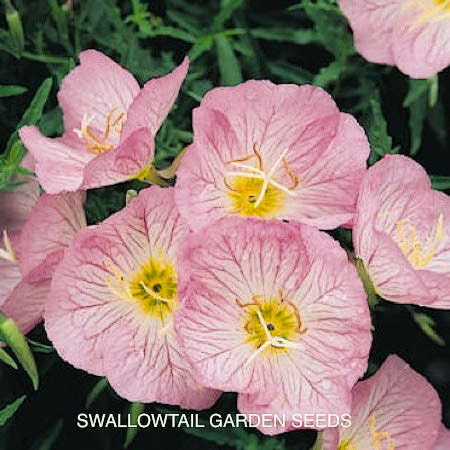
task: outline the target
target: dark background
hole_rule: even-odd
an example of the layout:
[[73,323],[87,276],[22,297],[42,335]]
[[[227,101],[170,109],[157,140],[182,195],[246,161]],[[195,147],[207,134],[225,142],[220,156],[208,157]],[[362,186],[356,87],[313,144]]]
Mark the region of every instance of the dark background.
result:
[[[140,82],[167,72],[190,51],[194,43],[178,38],[175,30],[186,31],[180,24],[183,19],[199,32],[196,37],[238,28],[244,33],[229,38],[244,79],[267,78],[275,82],[314,82],[320,70],[339,58],[339,49],[334,52],[322,42],[304,43],[305,37],[278,38],[280,30],[310,30],[324,37],[327,33],[351,44],[351,34],[344,19],[333,10],[323,9],[323,17],[331,18],[325,27],[317,19],[318,6],[314,2],[311,10],[289,8],[300,2],[264,0],[243,1],[221,24],[214,26],[214,19],[220,11],[220,1],[180,0],[149,2],[148,10],[152,15],[143,20],[126,20],[134,11],[130,1],[75,1],[73,12],[68,15],[68,44],[63,42],[48,0],[13,2],[21,15],[24,27],[27,51],[33,55],[42,54],[67,58],[67,64],[41,62],[26,56],[16,57],[4,43],[0,47],[0,85],[14,84],[28,87],[28,92],[20,96],[0,99],[0,148],[3,148],[42,81],[51,75],[55,83],[40,126],[49,136],[61,133],[61,120],[56,101],[57,84],[69,69],[79,49],[96,48],[105,52],[133,72]],[[0,447],[10,450],[75,449],[97,450],[122,448],[125,438],[124,429],[76,429],[76,415],[86,411],[86,398],[98,379],[72,367],[53,353],[35,353],[42,383],[35,393],[25,374],[2,365],[0,373],[1,406],[26,393],[28,397],[12,420],[0,430]],[[338,77],[323,86],[333,95],[342,110],[353,113],[366,128],[373,147],[382,147],[385,151],[409,154],[412,144],[409,118],[412,111],[402,106],[410,88],[409,79],[395,69],[369,64],[351,50]],[[438,391],[443,403],[444,421],[450,426],[450,347],[438,345],[422,332],[412,318],[411,309],[382,301],[373,311],[374,339],[369,368],[372,373],[390,353],[396,353],[430,381]],[[293,432],[274,438],[266,438],[254,430],[240,436],[241,445],[221,446],[217,443],[188,434],[180,428],[141,429],[129,449],[208,449],[223,448],[308,449],[315,440],[315,432]],[[439,100],[433,108],[425,107],[421,145],[414,158],[424,166],[430,175],[450,176],[446,128],[449,104],[449,70],[439,75]],[[214,45],[193,62],[175,110],[168,121],[169,133],[172,129],[190,131],[190,112],[205,91],[227,81],[227,68],[220,67],[218,51]],[[118,186],[99,189],[89,193],[87,212],[90,223],[95,223],[121,207],[124,194],[129,187],[142,187],[131,182]],[[130,404],[118,397],[108,387],[97,398],[88,412],[126,413]],[[189,137],[169,137],[158,135],[159,162],[164,165],[187,143]],[[450,312],[414,307],[413,311],[424,312],[434,319],[436,332],[448,342],[450,335]],[[237,412],[235,394],[225,394],[213,409],[201,414]],[[368,103],[372,99],[379,105],[387,126],[385,131]],[[40,325],[30,336],[34,341],[49,344]],[[249,29],[271,29],[274,36],[254,37]],[[147,405],[145,412],[157,412],[160,405]],[[7,29],[3,8],[0,26]],[[350,95],[359,87],[363,90],[360,96]],[[161,29],[161,25],[171,27],[170,33]],[[371,163],[380,157],[373,151]]]

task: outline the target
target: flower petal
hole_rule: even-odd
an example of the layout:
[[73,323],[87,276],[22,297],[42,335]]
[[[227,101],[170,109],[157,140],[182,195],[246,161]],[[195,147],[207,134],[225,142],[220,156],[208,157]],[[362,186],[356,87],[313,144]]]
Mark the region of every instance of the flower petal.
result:
[[[353,390],[352,423],[351,428],[341,428],[341,441],[350,441],[357,448],[370,448],[377,433],[382,442],[389,443],[390,441],[397,450],[410,450],[413,442],[414,448],[426,450],[432,449],[440,429],[441,411],[439,396],[426,379],[413,370],[403,361],[395,355],[390,355],[375,375],[368,379],[359,383]],[[388,433],[384,439],[379,433]]]
[[84,170],[82,189],[88,189],[115,184],[129,180],[133,178],[146,168],[150,167],[153,159],[154,151],[154,140],[147,128],[140,128],[129,135],[128,139],[121,143],[116,149],[98,156],[87,165]]
[[61,260],[65,250],[71,243],[76,232],[86,226],[86,222],[83,207],[86,196],[85,192],[52,195],[44,194],[37,202],[27,223],[22,230],[20,244],[23,251],[19,262],[22,274],[30,280],[37,281],[51,278],[56,266]]
[[130,106],[129,109],[121,138],[121,142],[127,139],[136,130],[143,127],[147,127],[151,135],[155,135],[172,107],[178,95],[181,86],[186,76],[189,66],[189,59],[186,57],[181,64],[168,74],[159,78],[152,79],[145,84]]

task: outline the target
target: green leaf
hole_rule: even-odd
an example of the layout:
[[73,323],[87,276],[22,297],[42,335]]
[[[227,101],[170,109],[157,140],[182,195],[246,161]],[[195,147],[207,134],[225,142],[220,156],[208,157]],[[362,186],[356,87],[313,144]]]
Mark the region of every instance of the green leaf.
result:
[[342,73],[345,69],[345,62],[340,60],[336,60],[332,62],[327,66],[322,67],[319,72],[314,78],[313,84],[318,86],[325,87],[339,79]]
[[[145,408],[145,404],[136,402],[135,402],[130,405],[129,409],[130,419],[130,424],[137,425],[137,420],[140,414],[142,414]],[[124,445],[125,450],[129,446],[133,441],[139,429],[139,428],[135,427],[131,427],[127,429],[126,438]]]
[[25,399],[26,398],[25,394],[17,399],[12,403],[6,406],[4,409],[0,410],[0,426],[3,426],[15,413],[21,405]]
[[44,353],[47,354],[55,352],[55,349],[51,346],[47,345],[34,341],[30,339],[27,339],[33,351],[40,353]]
[[[398,148],[392,148],[392,140],[387,131],[387,124],[382,111],[380,101],[378,95],[369,100],[369,115],[366,121],[366,128],[371,146],[374,159],[376,160],[388,154],[398,153]],[[371,162],[375,162],[372,159]]]
[[318,42],[318,37],[315,31],[307,29],[298,29],[286,28],[268,27],[266,28],[255,28],[250,30],[250,34],[253,38],[282,42],[287,42],[302,45]]
[[105,377],[106,378],[101,378],[94,386],[93,388],[87,396],[85,406],[86,404],[86,409],[89,409],[93,403],[98,397],[107,387],[109,384],[107,378]]
[[47,77],[43,82],[38,89],[29,106],[23,115],[17,127],[18,128],[24,125],[32,125],[37,124],[41,117],[46,103],[52,87],[52,79]]
[[431,181],[433,189],[440,190],[449,190],[450,188],[450,176],[439,176],[431,175]]
[[29,450],[50,450],[54,449],[54,445],[60,434],[62,430],[63,426],[63,419],[59,419],[58,421],[44,432],[33,445]]
[[22,86],[12,85],[0,85],[0,97],[4,97],[15,96],[22,94],[27,91],[27,88]]
[[[25,125],[35,125],[40,119],[43,113],[44,108],[51,90],[52,84],[52,79],[47,77],[43,82],[38,89],[31,102],[18,124],[16,130],[21,129],[20,128]],[[7,151],[11,148],[14,142],[18,140],[18,136],[17,131],[15,131],[10,137],[7,144]]]
[[207,35],[202,37],[191,47],[191,48],[189,52],[189,58],[191,63],[194,61],[204,53],[210,51],[212,47],[213,46],[214,40],[212,35]]
[[16,363],[12,357],[2,348],[0,348],[0,360],[11,367],[15,368],[13,369],[18,369],[18,367]]
[[39,383],[39,376],[35,361],[26,339],[20,331],[16,324],[12,319],[7,317],[0,313],[0,335],[4,341],[13,351],[20,363],[31,379],[34,389],[37,390]]
[[428,99],[427,95],[429,83],[428,80],[422,80],[410,79],[409,84],[409,91],[403,103],[403,106],[409,108],[409,123],[411,144],[410,145],[410,153],[413,157],[418,152],[421,146],[423,129],[425,118],[427,117],[428,107]]
[[236,56],[229,40],[224,34],[217,34],[215,38],[216,47],[220,73],[221,77],[221,84],[227,86],[235,85],[241,83],[243,80],[240,64]]
[[211,27],[213,31],[218,31],[222,30],[226,21],[230,19],[233,14],[235,10],[243,4],[244,0],[221,0],[221,4],[219,13],[215,16],[212,23],[212,27]]
[[413,319],[420,328],[432,341],[441,346],[445,346],[445,342],[442,337],[438,335],[434,328],[435,326],[435,322],[433,318],[424,313],[420,313],[416,312],[410,307],[410,311],[412,315]]

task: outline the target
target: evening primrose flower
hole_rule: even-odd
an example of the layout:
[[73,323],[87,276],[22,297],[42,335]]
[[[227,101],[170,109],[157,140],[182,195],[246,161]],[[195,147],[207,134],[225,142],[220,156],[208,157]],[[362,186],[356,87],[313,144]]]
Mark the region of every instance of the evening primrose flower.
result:
[[376,293],[388,300],[399,303],[414,303],[439,308],[450,309],[450,198],[443,193],[431,189],[430,180],[424,169],[410,158],[399,155],[388,155],[369,169],[361,185],[353,233],[353,238],[356,257],[360,259]]
[[448,432],[441,424],[441,406],[438,394],[427,380],[408,366],[404,361],[395,355],[390,355],[374,376],[357,384],[353,390],[352,417],[351,427],[345,428],[328,429],[323,432],[323,450],[439,450],[449,447],[440,447],[439,439],[443,443],[448,442]]
[[[330,236],[306,225],[230,217],[225,218],[189,237],[180,255],[180,292],[182,303],[175,316],[175,325],[182,344],[183,351],[189,359],[199,380],[210,388],[239,392],[238,407],[242,413],[283,413],[289,423],[294,413],[349,413],[352,387],[365,370],[371,341],[369,313],[362,285],[344,250]],[[261,432],[270,433],[284,431],[261,428]]]
[[61,357],[75,366],[97,375],[106,376],[118,394],[132,401],[175,404],[186,408],[199,409],[211,407],[220,393],[203,387],[193,375],[180,347],[173,329],[173,314],[179,306],[177,253],[179,245],[188,236],[190,229],[175,208],[172,188],[165,189],[153,187],[141,192],[122,210],[95,227],[80,230],[54,274],[45,312],[45,326],[49,337]]
[[358,187],[366,169],[369,146],[365,133],[352,116],[340,112],[332,98],[321,88],[310,86],[276,85],[268,81],[252,80],[234,87],[217,88],[207,93],[193,115],[194,142],[187,150],[177,174],[176,201],[181,213],[195,231],[224,216],[295,220],[324,229],[330,229],[351,222],[354,214]]
[[371,62],[396,66],[404,73],[414,78],[429,78],[446,68],[450,63],[450,0],[339,0],[339,4],[343,12],[349,21],[354,33],[355,46],[359,53]]
[[148,81],[142,89],[132,75],[102,53],[94,50],[85,50],[80,55],[80,64],[64,78],[57,98],[63,113],[65,131],[63,136],[58,138],[47,138],[34,126],[23,126],[19,133],[22,140],[36,161],[36,173],[41,184],[47,193],[55,194],[64,191],[73,191],[109,185],[135,178],[152,181],[156,176],[152,167],[154,152],[154,136],[167,115],[177,96],[188,69],[188,58],[172,72],[165,76]]

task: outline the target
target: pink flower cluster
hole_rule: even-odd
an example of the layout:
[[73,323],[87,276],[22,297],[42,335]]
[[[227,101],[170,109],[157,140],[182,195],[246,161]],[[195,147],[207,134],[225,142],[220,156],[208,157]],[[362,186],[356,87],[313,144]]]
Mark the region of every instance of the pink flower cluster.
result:
[[[324,449],[447,449],[450,433],[441,427],[440,399],[429,383],[396,356],[390,356],[373,378],[357,383],[366,371],[371,341],[371,322],[364,287],[345,250],[324,230],[344,226],[353,228],[355,255],[377,294],[394,302],[450,309],[450,199],[432,189],[427,175],[417,163],[403,156],[388,156],[367,170],[369,144],[363,129],[351,115],[340,112],[330,95],[315,86],[276,85],[266,81],[250,81],[238,86],[214,89],[206,95],[193,116],[194,139],[182,159],[174,188],[152,187],[141,191],[128,205],[99,224],[87,227],[83,210],[84,190],[135,178],[146,179],[153,175],[154,135],[170,109],[188,69],[188,60],[167,76],[149,81],[141,90],[129,73],[97,51],[82,52],[80,65],[65,78],[58,96],[66,128],[63,138],[46,138],[34,127],[23,127],[19,134],[34,159],[39,182],[48,193],[40,197],[36,179],[3,196],[1,204],[5,246],[1,251],[0,307],[28,332],[44,315],[46,332],[61,357],[76,367],[107,378],[118,394],[132,401],[164,403],[194,409],[210,408],[224,390],[238,393],[238,409],[244,413],[317,414],[353,414],[353,427],[324,431]],[[273,434],[292,429],[289,420],[286,429],[261,430]]]

